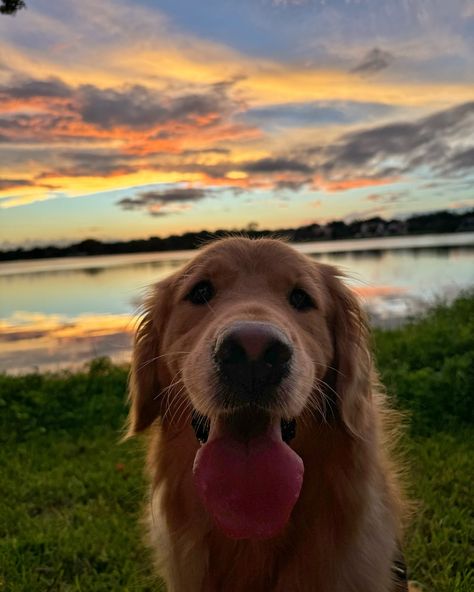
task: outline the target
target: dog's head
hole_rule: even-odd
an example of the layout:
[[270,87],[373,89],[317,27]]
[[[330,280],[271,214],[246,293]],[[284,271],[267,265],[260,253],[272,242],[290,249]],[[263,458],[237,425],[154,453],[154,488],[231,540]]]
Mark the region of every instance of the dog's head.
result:
[[[357,299],[340,280],[337,268],[315,262],[281,241],[232,238],[213,243],[202,251],[184,268],[153,287],[146,303],[146,309],[136,334],[130,389],[131,409],[129,429],[132,435],[145,429],[159,416],[165,415],[169,421],[183,419],[185,407],[190,408],[208,419],[249,407],[289,420],[306,412],[317,419],[341,420],[352,433],[358,434],[363,426],[366,399],[369,395],[370,356],[367,348],[365,327]],[[182,412],[178,418],[178,406]]]
[[370,361],[360,309],[353,293],[339,280],[336,268],[314,262],[280,240],[231,238],[216,242],[205,248],[184,268],[155,286],[148,299],[145,313],[137,330],[130,386],[131,410],[129,424],[129,435],[142,431],[160,416],[166,426],[183,430],[192,422],[199,439],[205,442],[213,428],[232,433],[232,438],[248,442],[275,425],[281,430],[283,440],[290,440],[296,424],[305,416],[310,421],[335,421],[355,437],[363,432],[370,393]]

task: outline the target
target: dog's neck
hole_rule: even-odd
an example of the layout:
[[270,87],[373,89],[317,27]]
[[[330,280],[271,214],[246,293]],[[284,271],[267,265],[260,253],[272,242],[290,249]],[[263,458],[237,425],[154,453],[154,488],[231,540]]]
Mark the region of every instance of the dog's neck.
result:
[[[168,527],[179,542],[181,532],[184,539],[193,540],[199,547],[199,555],[206,557],[202,592],[209,592],[222,590],[239,592],[250,587],[256,592],[271,590],[276,592],[292,589],[291,574],[284,566],[290,566],[293,572],[296,564],[301,574],[310,574],[313,582],[321,582],[321,591],[339,592],[349,576],[339,573],[337,565],[347,565],[363,572],[364,565],[357,565],[357,539],[367,536],[378,536],[368,532],[370,520],[385,520],[387,532],[393,531],[393,547],[397,536],[397,527],[387,483],[381,483],[383,472],[377,469],[381,459],[374,457],[379,447],[377,442],[351,436],[337,422],[315,426],[299,426],[298,434],[292,445],[305,464],[305,479],[300,498],[295,507],[289,524],[280,536],[270,541],[234,541],[227,538],[213,525],[197,498],[192,481],[192,466],[199,445],[190,426],[177,430],[164,426],[155,437],[155,444],[160,450],[160,464],[154,473],[154,487],[160,490],[162,508],[166,509]],[[374,499],[375,492],[385,491],[383,499]],[[387,544],[385,535],[379,544]],[[380,512],[380,517],[369,513],[375,511]],[[395,550],[387,549],[387,557]],[[234,588],[229,588],[229,582],[234,582]],[[367,592],[373,592],[368,582]],[[371,429],[372,439],[377,431]]]

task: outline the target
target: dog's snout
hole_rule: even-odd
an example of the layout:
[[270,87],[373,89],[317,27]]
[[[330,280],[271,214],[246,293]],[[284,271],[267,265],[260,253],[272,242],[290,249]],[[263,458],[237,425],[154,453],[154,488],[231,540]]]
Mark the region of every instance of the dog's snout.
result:
[[215,359],[218,365],[221,376],[227,385],[242,398],[252,398],[263,395],[281,382],[288,372],[292,353],[292,347],[288,339],[282,331],[272,325],[261,322],[248,321],[235,324],[216,342]]

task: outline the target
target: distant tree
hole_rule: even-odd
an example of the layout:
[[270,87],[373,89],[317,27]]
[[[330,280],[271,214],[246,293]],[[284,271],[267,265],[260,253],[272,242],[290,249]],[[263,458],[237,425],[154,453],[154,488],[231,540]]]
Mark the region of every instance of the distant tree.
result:
[[[412,234],[441,233],[474,230],[474,209],[463,213],[441,211],[413,216],[405,220],[395,219],[388,221],[378,217],[367,220],[359,220],[347,225],[342,221],[334,221],[324,226],[315,223],[297,228],[281,228],[275,231],[257,229],[257,223],[249,223],[245,229],[234,229],[234,233],[244,231],[251,237],[262,237],[276,235],[286,237],[293,242],[367,237],[374,236],[404,236]],[[123,242],[104,242],[94,239],[87,239],[75,244],[59,247],[53,245],[29,249],[19,248],[12,250],[0,250],[0,261],[7,261],[23,259],[36,259],[56,257],[81,256],[158,251],[170,251],[186,249],[193,249],[214,239],[229,236],[228,230],[221,229],[214,231],[187,232],[181,235],[174,235],[162,238],[154,237]]]
[[252,232],[254,232],[258,230],[259,224],[258,222],[249,222],[247,225],[246,230]]
[[1,0],[0,10],[0,14],[13,15],[19,10],[26,8],[26,3],[22,0]]

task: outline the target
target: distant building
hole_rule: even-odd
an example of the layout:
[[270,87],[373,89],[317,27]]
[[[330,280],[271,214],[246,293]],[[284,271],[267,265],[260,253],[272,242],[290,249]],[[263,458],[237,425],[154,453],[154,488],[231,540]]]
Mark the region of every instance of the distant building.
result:
[[361,237],[374,237],[383,236],[386,234],[387,222],[383,219],[379,217],[376,217],[363,222],[360,228],[360,233],[359,233]]
[[405,221],[401,220],[391,220],[387,225],[386,230],[386,234],[391,235],[402,235],[407,233],[407,225]]
[[474,231],[474,215],[471,215],[464,218],[459,225],[457,229],[458,231],[465,232],[470,231]]

